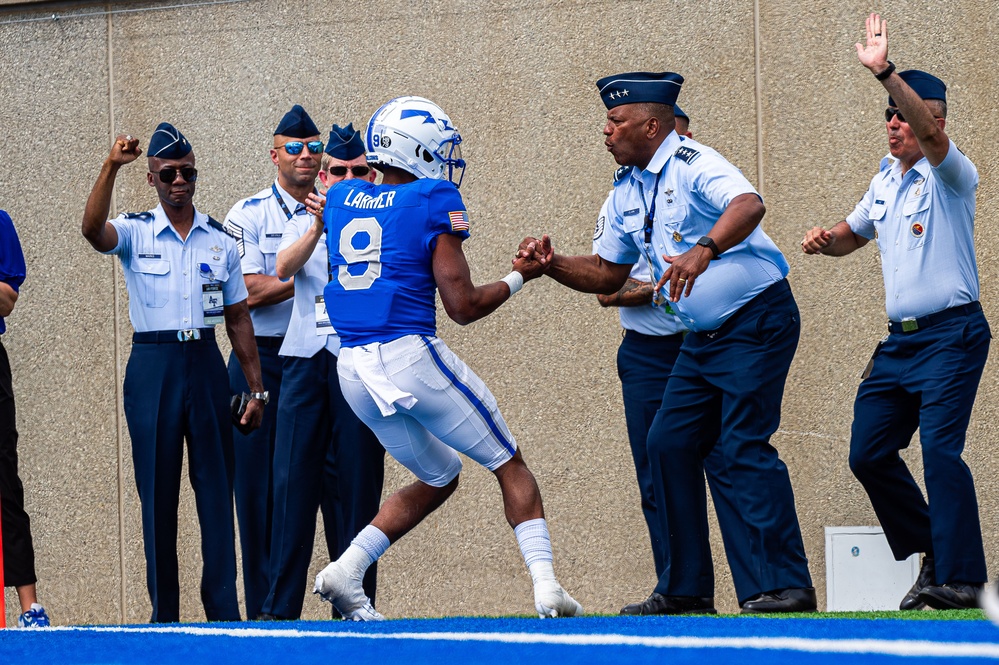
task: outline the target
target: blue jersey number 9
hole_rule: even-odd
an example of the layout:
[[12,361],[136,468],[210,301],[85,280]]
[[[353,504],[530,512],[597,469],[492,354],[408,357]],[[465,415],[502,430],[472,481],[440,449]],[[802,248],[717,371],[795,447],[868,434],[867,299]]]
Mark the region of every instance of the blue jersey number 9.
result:
[[[337,278],[342,287],[347,291],[368,289],[381,274],[382,264],[380,260],[382,245],[382,228],[374,217],[352,219],[340,232],[339,251],[348,265],[339,265]],[[352,274],[348,271],[350,265],[367,262],[366,270],[359,274]]]

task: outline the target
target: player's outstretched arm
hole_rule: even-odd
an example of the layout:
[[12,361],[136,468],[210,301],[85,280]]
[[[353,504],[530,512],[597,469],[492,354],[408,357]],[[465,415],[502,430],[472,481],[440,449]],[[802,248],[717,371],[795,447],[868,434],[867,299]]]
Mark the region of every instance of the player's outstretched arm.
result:
[[[472,283],[466,258],[463,252],[461,239],[454,235],[444,234],[438,236],[433,255],[433,270],[439,293],[446,312],[450,318],[461,325],[466,325],[490,314],[513,295],[520,286],[511,284],[510,275],[503,280],[479,286]],[[541,268],[536,260],[524,259],[515,263],[514,270],[524,282],[541,275]]]
[[545,274],[568,287],[581,292],[610,295],[618,292],[625,283],[632,268],[630,264],[616,264],[605,260],[597,254],[573,256],[559,255],[555,253],[549,235],[544,235],[539,239],[528,237],[521,242],[514,261],[534,256],[542,263]]

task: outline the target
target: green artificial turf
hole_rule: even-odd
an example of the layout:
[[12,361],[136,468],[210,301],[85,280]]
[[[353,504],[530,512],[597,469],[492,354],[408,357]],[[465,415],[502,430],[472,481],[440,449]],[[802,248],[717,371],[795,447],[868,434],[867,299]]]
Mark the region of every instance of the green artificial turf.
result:
[[979,609],[938,611],[931,610],[919,611],[870,611],[836,612],[790,613],[785,614],[725,615],[719,616],[734,616],[767,619],[795,618],[836,619],[895,619],[918,620],[985,620],[984,613]]
[[[720,619],[743,618],[766,620],[776,620],[792,618],[817,619],[871,619],[938,620],[953,620],[976,621],[986,619],[982,610],[977,609],[938,611],[933,610],[915,611],[869,611],[835,612],[783,613],[757,614],[721,613],[714,615],[684,615],[688,616],[701,616]],[[594,614],[589,616],[619,616],[615,614]],[[531,619],[534,615],[513,615]]]

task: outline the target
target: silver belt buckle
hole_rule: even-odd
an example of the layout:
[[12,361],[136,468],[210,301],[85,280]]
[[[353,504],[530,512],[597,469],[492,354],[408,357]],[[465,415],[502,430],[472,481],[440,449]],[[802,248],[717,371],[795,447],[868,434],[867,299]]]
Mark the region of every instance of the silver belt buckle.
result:
[[183,342],[195,341],[201,339],[201,334],[199,329],[188,329],[186,330],[179,330],[177,333],[178,341]]

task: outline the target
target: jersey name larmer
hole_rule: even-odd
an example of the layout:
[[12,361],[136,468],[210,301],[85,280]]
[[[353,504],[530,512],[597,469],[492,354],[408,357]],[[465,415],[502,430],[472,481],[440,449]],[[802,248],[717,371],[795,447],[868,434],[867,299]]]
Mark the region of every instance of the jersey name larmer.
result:
[[324,217],[332,281],[323,290],[331,323],[341,338],[342,347],[350,347],[375,342],[386,342],[410,334],[436,335],[436,287],[431,257],[440,233],[450,233],[464,239],[469,236],[465,208],[457,188],[448,181],[422,179],[402,185],[380,185],[358,180],[341,181],[328,191]]

